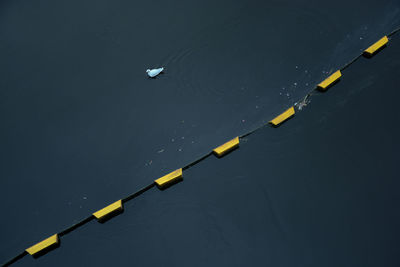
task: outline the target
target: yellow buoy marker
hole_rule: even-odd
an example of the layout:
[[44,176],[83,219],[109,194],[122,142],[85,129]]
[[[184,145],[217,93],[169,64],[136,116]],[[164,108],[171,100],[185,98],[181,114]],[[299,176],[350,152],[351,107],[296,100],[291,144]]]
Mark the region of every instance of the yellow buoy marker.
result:
[[276,117],[272,120],[270,122],[273,126],[277,126],[279,125],[288,119],[292,117],[295,113],[294,107],[293,106],[278,116]]
[[339,80],[342,75],[340,71],[341,70],[338,70],[327,78],[322,82],[319,84],[318,85],[318,89],[324,91],[332,85]]
[[59,242],[58,234],[56,234],[52,236],[30,247],[26,249],[26,252],[33,256],[37,255],[37,254],[58,244]]
[[114,215],[117,213],[122,211],[123,209],[122,200],[119,200],[94,213],[93,214],[96,218],[97,220],[101,221],[107,219],[113,215]]
[[239,146],[239,137],[235,137],[235,138],[229,141],[218,147],[213,150],[214,154],[218,156],[219,157],[221,157],[233,150]]
[[374,55],[377,51],[383,48],[388,42],[389,41],[387,36],[385,36],[379,40],[375,43],[366,49],[364,52],[365,55],[370,56]]
[[162,177],[155,180],[155,182],[160,189],[165,188],[183,179],[182,174],[182,168],[180,168]]

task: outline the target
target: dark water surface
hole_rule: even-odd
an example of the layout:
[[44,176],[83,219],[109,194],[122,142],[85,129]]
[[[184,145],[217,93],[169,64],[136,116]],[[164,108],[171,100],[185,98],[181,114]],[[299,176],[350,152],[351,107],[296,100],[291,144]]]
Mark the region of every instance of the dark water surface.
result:
[[[0,2],[0,100],[1,136],[0,199],[2,206],[0,262],[48,236],[81,219],[107,204],[135,191],[165,173],[183,166],[228,139],[258,127],[295,102],[326,76],[356,56],[367,46],[400,25],[400,1],[338,1],[334,3],[323,1],[143,1],[70,1],[63,3],[52,1],[31,2],[14,0]],[[370,60],[362,59],[346,71],[344,79],[325,94],[314,96],[310,105],[294,119],[278,129],[266,128],[249,137],[239,150],[220,160],[210,158],[185,173],[185,181],[163,192],[154,189],[127,204],[125,213],[103,225],[93,222],[64,238],[62,247],[35,261],[29,257],[23,258],[22,265],[66,266],[113,265],[120,266],[234,265],[317,266],[397,266],[399,250],[398,216],[395,211],[399,204],[396,160],[399,132],[397,110],[400,58],[400,46],[394,37],[389,47]],[[145,68],[166,66],[166,73],[153,80],[146,79]]]
[[397,85],[400,81],[397,71],[400,67],[400,35],[391,41],[391,45],[371,60],[362,58],[346,71],[342,81],[325,93],[314,95],[309,105],[293,119],[277,129],[264,128],[244,140],[239,149],[221,159],[211,157],[185,172],[184,181],[162,192],[155,188],[125,205],[125,212],[102,225],[94,221],[63,238],[61,247],[36,260],[26,256],[19,266],[27,266],[36,263],[41,266],[278,266],[398,266],[400,243],[400,215],[397,208],[400,203],[397,154],[400,148],[400,120],[398,115],[397,104],[400,95]]

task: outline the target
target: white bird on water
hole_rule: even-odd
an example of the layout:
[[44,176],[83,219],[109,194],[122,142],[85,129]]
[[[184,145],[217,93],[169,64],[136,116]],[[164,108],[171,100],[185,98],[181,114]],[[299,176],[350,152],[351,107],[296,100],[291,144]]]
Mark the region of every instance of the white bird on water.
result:
[[146,71],[149,77],[153,78],[154,77],[161,73],[164,69],[164,67],[160,67],[162,68],[152,69],[147,69]]

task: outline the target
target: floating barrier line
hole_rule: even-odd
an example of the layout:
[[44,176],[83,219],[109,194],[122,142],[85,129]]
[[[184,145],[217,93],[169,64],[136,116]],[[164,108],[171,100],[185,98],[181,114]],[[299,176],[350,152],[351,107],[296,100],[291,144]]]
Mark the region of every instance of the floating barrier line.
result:
[[291,107],[276,117],[269,122],[272,125],[276,127],[280,125],[284,122],[286,121],[295,115],[295,113],[294,106]]
[[93,213],[94,217],[100,222],[107,220],[110,217],[114,216],[116,213],[124,211],[123,210],[123,205],[122,200],[119,200]]
[[344,71],[344,70],[355,62],[361,57],[362,57],[362,54],[358,55],[358,56],[354,58],[343,66],[344,67],[340,68],[340,71]]
[[2,265],[4,267],[9,266],[22,258],[26,255],[28,254],[25,250],[13,258],[9,260]]
[[212,155],[212,152],[209,152],[209,153],[201,157],[193,162],[190,163],[183,167],[182,170],[184,171],[190,168],[195,165],[204,160]]
[[[363,51],[348,62],[345,64],[338,70],[343,71],[346,69],[362,57],[364,53],[364,49]],[[318,89],[317,86],[313,88],[312,88],[307,94],[296,102],[297,103],[298,103],[312,96],[314,92]],[[397,28],[385,36],[390,37],[394,35],[399,32],[400,32],[400,27]],[[259,130],[257,129],[255,130],[253,130],[253,132],[257,130]],[[249,135],[248,133],[246,136]],[[331,72],[330,74],[332,74]]]
[[398,27],[398,28],[394,30],[386,36],[390,37],[400,31],[400,27]]
[[363,55],[365,55],[367,57],[371,57],[377,53],[385,47],[389,41],[388,37],[386,35],[373,44],[366,49],[364,51]]
[[183,173],[182,168],[180,168],[165,175],[159,178],[154,181],[160,189],[164,189],[174,184],[183,179]]
[[[340,71],[344,71],[346,69],[358,60],[363,56],[364,50],[363,52],[359,54],[352,59],[348,62],[344,64],[341,68],[337,69]],[[313,93],[316,93],[318,89],[318,85],[314,85],[316,86],[314,87],[307,92],[305,96],[301,98],[297,101],[294,103],[299,103],[306,99],[307,99],[313,95]],[[265,125],[265,124],[262,125],[252,130],[251,131],[240,136],[238,137],[243,138],[249,136],[259,130],[266,126]],[[387,37],[389,37],[399,32],[400,31],[400,27],[391,32],[390,34],[387,34]],[[328,73],[331,75],[334,73],[332,72]],[[296,105],[297,104],[293,105],[296,106]]]
[[340,70],[338,70],[332,74],[320,83],[317,86],[318,90],[323,91],[325,91],[339,81],[342,75]]
[[238,147],[239,147],[239,137],[235,137],[235,138],[219,146],[213,150],[213,153],[218,157],[222,157],[232,151]]
[[59,238],[58,234],[55,234],[45,239],[26,249],[26,252],[33,256],[39,255],[41,253],[59,244]]
[[89,222],[95,218],[93,215],[90,216],[73,225],[65,229],[58,234],[60,237],[65,235],[80,227]]
[[147,191],[154,187],[156,184],[154,182],[146,186],[134,193],[122,199],[121,199],[123,204],[124,203],[125,203],[131,200],[132,199],[137,197]]
[[[69,227],[57,234],[57,244],[59,238],[71,232],[89,222],[95,218],[94,214]],[[154,187],[157,183],[156,181],[164,177],[164,176],[155,181],[132,194],[120,200],[122,205],[123,204],[139,196]],[[214,153],[212,151],[207,154],[179,169],[182,172],[188,169],[199,163]],[[1,266],[8,266],[14,263],[22,258],[29,253],[25,250],[19,254],[6,262]],[[264,124],[236,138],[240,139],[244,138],[267,126],[269,123],[262,123]],[[355,57],[338,70],[343,71],[350,66],[359,59],[363,54],[364,52]],[[312,89],[302,98],[296,103],[307,99],[313,95],[317,90],[318,86],[317,85]],[[387,37],[391,37],[400,31],[400,27],[387,34]],[[181,172],[180,178],[182,176]]]

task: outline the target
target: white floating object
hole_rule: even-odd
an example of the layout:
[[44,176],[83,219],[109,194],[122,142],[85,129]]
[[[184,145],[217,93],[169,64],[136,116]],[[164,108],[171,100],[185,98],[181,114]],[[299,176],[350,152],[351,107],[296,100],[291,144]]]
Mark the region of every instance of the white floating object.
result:
[[153,69],[147,69],[146,71],[149,77],[153,77],[152,78],[156,76],[161,73],[164,69],[162,66],[161,68]]

